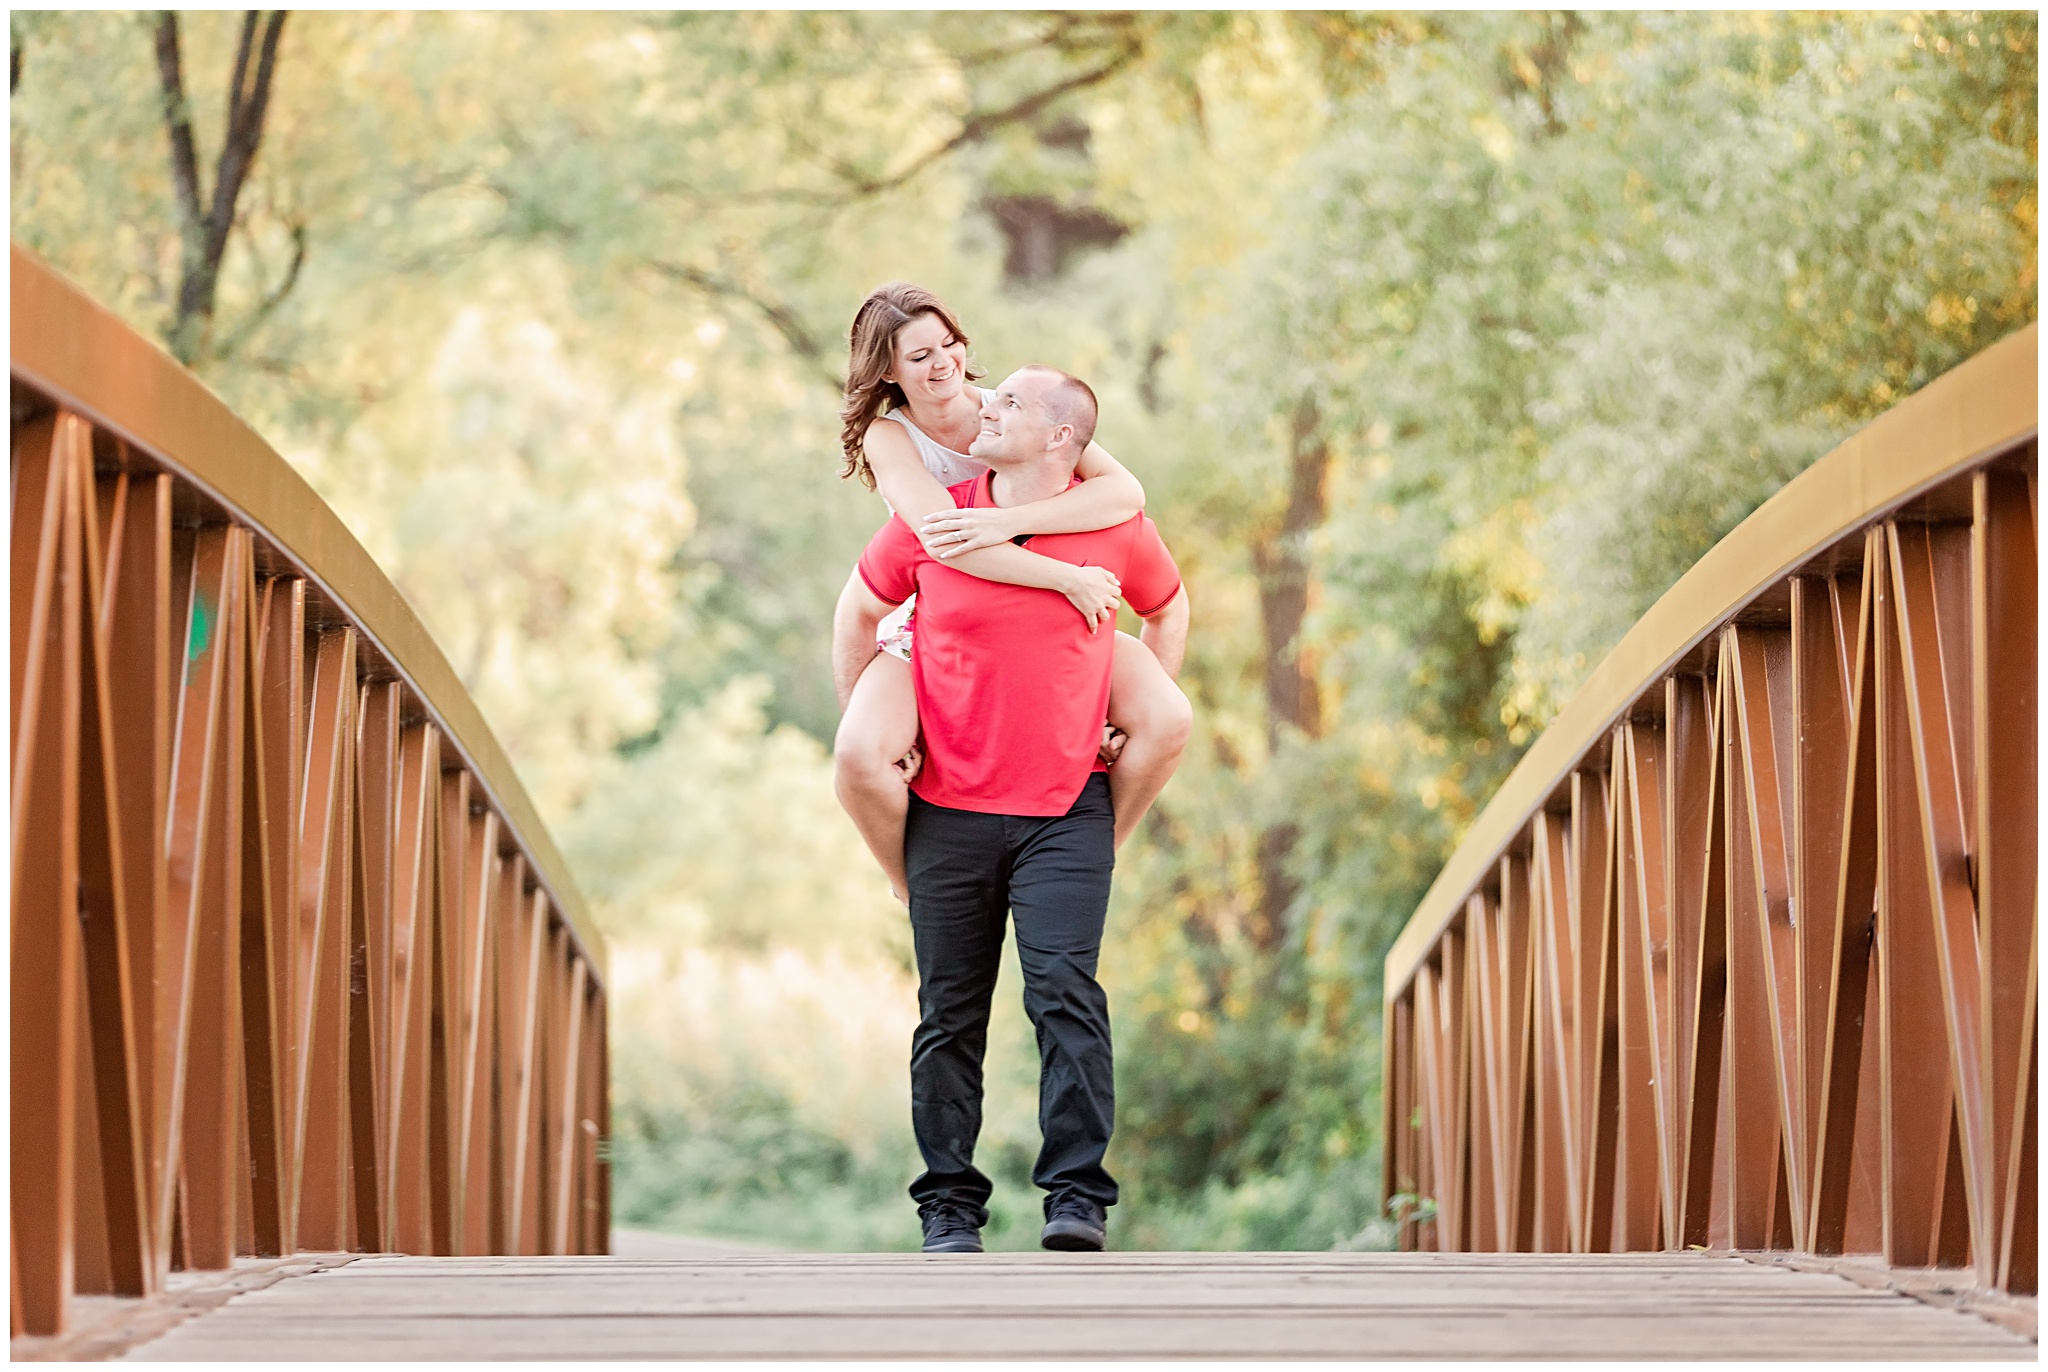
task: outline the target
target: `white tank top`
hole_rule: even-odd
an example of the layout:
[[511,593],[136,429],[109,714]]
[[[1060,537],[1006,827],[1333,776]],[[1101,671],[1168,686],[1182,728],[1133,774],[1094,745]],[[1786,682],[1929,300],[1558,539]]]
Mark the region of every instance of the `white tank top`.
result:
[[[918,427],[911,419],[907,409],[892,409],[882,417],[898,422],[907,432],[923,463],[943,487],[950,487],[979,476],[988,470],[988,464],[963,453],[943,447]],[[976,386],[975,393],[985,398],[987,392]]]
[[[902,424],[926,468],[942,486],[949,487],[977,477],[989,469],[988,464],[965,454],[944,447],[924,432],[910,419],[907,409],[895,409],[882,416]],[[910,633],[905,627],[914,611],[916,598],[913,594],[882,620],[877,630],[878,648],[906,661],[910,661]],[[988,392],[976,386],[976,393],[985,398]]]

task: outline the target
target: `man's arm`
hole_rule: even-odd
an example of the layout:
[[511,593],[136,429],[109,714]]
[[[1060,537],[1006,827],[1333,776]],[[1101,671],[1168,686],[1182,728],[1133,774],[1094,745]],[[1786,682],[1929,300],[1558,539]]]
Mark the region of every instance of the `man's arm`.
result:
[[850,576],[836,605],[833,624],[832,669],[839,705],[843,712],[861,674],[877,652],[876,631],[880,622],[893,608],[874,594],[856,569]]
[[1139,638],[1153,653],[1169,676],[1176,679],[1183,664],[1191,619],[1188,593],[1184,583],[1166,604],[1143,620]]

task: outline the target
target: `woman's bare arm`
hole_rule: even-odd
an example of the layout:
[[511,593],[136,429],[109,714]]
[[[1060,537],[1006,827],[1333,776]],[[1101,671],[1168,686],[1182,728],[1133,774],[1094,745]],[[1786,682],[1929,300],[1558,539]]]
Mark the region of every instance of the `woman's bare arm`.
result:
[[[1055,591],[1066,596],[1089,623],[1092,632],[1105,617],[1114,620],[1121,584],[1106,568],[1076,566],[1013,546],[1006,540],[947,561],[949,565],[982,579]],[[914,531],[930,516],[955,510],[953,499],[924,466],[908,436],[893,422],[878,421],[868,432],[865,451],[882,495]]]
[[932,554],[953,563],[958,557],[1003,544],[1023,535],[1088,532],[1117,526],[1144,510],[1145,493],[1137,478],[1092,440],[1075,469],[1083,481],[1055,497],[1005,509],[944,510],[926,518],[921,535]]

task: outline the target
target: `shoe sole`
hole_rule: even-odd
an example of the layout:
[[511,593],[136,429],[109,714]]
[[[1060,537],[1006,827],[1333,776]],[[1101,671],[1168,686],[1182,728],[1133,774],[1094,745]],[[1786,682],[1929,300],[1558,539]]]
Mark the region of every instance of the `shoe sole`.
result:
[[984,1249],[980,1242],[976,1240],[959,1239],[947,1241],[937,1244],[924,1246],[921,1251],[927,1254],[952,1253],[982,1253]]
[[1044,1249],[1056,1251],[1097,1252],[1104,1250],[1105,1231],[1079,1220],[1059,1219],[1048,1223],[1042,1233],[1041,1244]]

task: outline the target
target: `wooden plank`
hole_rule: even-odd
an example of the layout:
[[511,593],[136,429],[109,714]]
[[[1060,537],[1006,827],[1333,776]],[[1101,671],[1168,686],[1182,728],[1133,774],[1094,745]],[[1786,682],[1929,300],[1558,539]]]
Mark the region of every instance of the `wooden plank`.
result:
[[1821,1044],[1821,1091],[1815,1119],[1814,1155],[1815,1199],[1804,1244],[1820,1255],[1872,1249],[1872,1233],[1882,1234],[1876,1187],[1880,1089],[1874,1069],[1880,1035],[1868,1017],[1875,1008],[1877,888],[1878,884],[1876,642],[1876,588],[1883,577],[1883,537],[1874,530],[1865,542],[1865,558],[1854,622],[1840,631],[1841,642],[1854,643],[1845,704],[1848,741],[1844,751],[1845,772],[1836,823],[1842,834],[1835,846],[1837,873],[1828,927],[1827,999]]
[[1570,785],[1570,832],[1572,836],[1568,880],[1576,956],[1571,1000],[1577,1008],[1575,1040],[1581,1209],[1581,1228],[1573,1244],[1579,1252],[1607,1251],[1612,1217],[1613,1130],[1601,1127],[1612,1099],[1603,1072],[1607,1006],[1612,1002],[1605,993],[1608,932],[1606,913],[1611,894],[1612,811],[1606,786],[1599,774],[1581,770],[1572,774]]
[[1633,1251],[1663,1247],[1675,1226],[1675,1197],[1670,1194],[1666,1164],[1668,1124],[1663,1092],[1668,1076],[1669,978],[1662,821],[1661,729],[1632,720],[1615,730],[1613,752],[1618,798],[1616,817],[1616,953],[1618,1110],[1616,1247]]
[[1868,1358],[2034,1358],[2032,1342],[1984,1320],[1837,1277],[1708,1255],[1156,1254],[997,1254],[963,1260],[909,1255],[757,1255],[661,1260],[582,1258],[371,1258],[257,1289],[129,1354],[137,1360],[195,1359],[968,1357],[1203,1358],[1633,1357]]
[[599,988],[591,986],[579,1009],[586,1023],[583,1035],[584,1067],[579,1078],[583,1096],[579,1103],[578,1172],[578,1239],[572,1252],[596,1256],[608,1251],[611,1217],[604,1199],[603,1158],[608,1138],[604,1125],[609,1084],[605,1040],[604,996]]
[[1501,921],[1505,959],[1504,970],[1507,1044],[1505,1075],[1508,1203],[1505,1207],[1510,1240],[1505,1246],[1515,1251],[1535,1251],[1535,1235],[1534,1046],[1535,932],[1529,860],[1523,853],[1512,853],[1501,859]]
[[1719,804],[1719,754],[1715,734],[1715,685],[1705,677],[1688,675],[1669,679],[1665,688],[1667,900],[1672,922],[1673,1051],[1673,1242],[1703,1247],[1708,1239],[1726,980],[1722,869],[1718,861],[1721,810]]
[[[1806,1207],[1803,1090],[1799,1082],[1797,937],[1794,926],[1792,841],[1787,817],[1797,812],[1792,790],[1794,734],[1790,633],[1776,628],[1732,627],[1726,632],[1733,675],[1731,742],[1737,762],[1733,836],[1744,844],[1730,850],[1745,886],[1738,891],[1731,880],[1731,938],[1754,941],[1754,953],[1736,963],[1744,971],[1743,1016],[1734,1022],[1757,1054],[1736,1081],[1744,1087],[1736,1132],[1738,1214],[1759,1225],[1757,1247],[1789,1247]],[[1759,1118],[1767,1099],[1774,1108],[1775,1128]]]
[[1575,814],[1574,826],[1581,836],[1580,920],[1585,936],[1587,1016],[1584,1022],[1588,1056],[1584,1087],[1588,1121],[1587,1231],[1583,1247],[1592,1252],[1618,1252],[1617,1231],[1627,1220],[1621,1147],[1621,1093],[1622,1049],[1619,963],[1622,955],[1617,907],[1620,897],[1617,863],[1621,807],[1616,792],[1620,782],[1610,746],[1608,771],[1601,778],[1585,777],[1580,799],[1590,803],[1597,797],[1598,828],[1589,814]]
[[[1960,1191],[1980,1278],[1989,1281],[1997,1268],[1992,1171],[1993,1148],[1985,1084],[1980,938],[1976,896],[1970,881],[1972,845],[1969,827],[1976,811],[1963,800],[1975,792],[1967,685],[1958,683],[1959,665],[1968,663],[1967,594],[1968,530],[1955,526],[1892,527],[1890,533],[1908,731],[1906,737],[1919,823],[1922,892],[1913,893],[1931,918],[1955,1121],[1948,1149],[1951,1165],[1961,1165]],[[1939,1229],[1955,1227],[1952,1200],[1945,1193]],[[1941,1258],[1953,1261],[1956,1240],[1948,1238]]]
[[157,1046],[156,942],[168,902],[165,832],[171,761],[171,725],[179,655],[173,655],[172,478],[121,478],[127,492],[120,521],[110,527],[107,580],[102,605],[112,709],[119,722],[111,739],[120,843],[131,1025],[129,1051],[135,1103],[142,1206],[135,1243],[143,1263],[143,1292],[156,1291],[169,1258],[155,1247],[156,1199],[167,1185],[162,1155],[153,1132]]
[[[132,777],[121,749],[121,706],[143,692],[123,693],[116,685],[124,675],[113,661],[115,588],[107,573],[119,574],[118,548],[125,539],[130,489],[126,477],[95,483],[87,444],[75,448],[77,489],[94,506],[81,521],[86,600],[93,622],[81,635],[80,795],[79,874],[85,1029],[80,1081],[90,1077],[90,1092],[81,1100],[80,1143],[90,1142],[91,1166],[79,1159],[82,1246],[88,1197],[94,1212],[92,1239],[100,1267],[91,1286],[81,1261],[78,1290],[142,1296],[151,1288],[143,1099],[137,1075],[134,938],[130,902],[140,871],[124,854],[132,833],[124,821],[122,782],[132,779],[146,804],[154,778],[149,771]],[[153,712],[145,705],[133,723],[140,733],[153,721]],[[143,691],[151,686],[152,657],[140,660]],[[145,563],[134,570],[135,581],[144,582],[152,569]],[[147,523],[147,511],[138,507],[136,519]]]
[[[1782,835],[1779,829],[1773,735],[1766,717],[1768,688],[1761,643],[1733,625],[1721,637],[1722,743],[1727,871],[1727,1053],[1722,1070],[1730,1124],[1727,1147],[1732,1246],[1745,1249],[1771,1248],[1777,1223],[1776,1184],[1783,1141],[1778,1062],[1781,1049],[1775,1005],[1773,909],[1784,900]],[[1754,659],[1745,673],[1744,652]]]
[[1443,1123],[1449,1118],[1450,1104],[1446,1095],[1445,1076],[1441,1061],[1444,1055],[1442,1021],[1438,992],[1439,973],[1435,963],[1426,963],[1418,970],[1411,987],[1415,1005],[1416,1065],[1419,1098],[1416,1185],[1418,1197],[1435,1202],[1434,1211],[1417,1222],[1416,1248],[1435,1251],[1442,1248],[1444,1188],[1438,1178],[1447,1175],[1450,1164]]
[[299,823],[299,878],[293,1030],[298,1046],[294,1087],[295,1201],[299,1248],[333,1251],[350,1248],[348,1085],[349,970],[347,964],[352,877],[353,767],[350,760],[356,690],[356,639],[352,630],[336,629],[321,632],[309,688],[306,782]]
[[[612,1135],[610,1056],[609,1048],[610,998],[601,991],[593,999],[593,1012],[596,1022],[595,1048],[599,1067],[592,1086],[597,1095],[596,1138],[597,1206],[594,1222],[597,1231],[591,1252],[609,1253],[614,1216],[612,1208],[610,1146]],[[2030,1169],[2025,1175],[2030,1184],[2034,1173]],[[2027,1098],[2030,1105],[2033,1099],[2031,1090]],[[2030,1126],[2027,1138],[2033,1138]]]
[[[219,660],[218,734],[208,753],[204,821],[189,857],[195,873],[190,911],[191,1003],[185,1047],[182,1140],[179,1158],[184,1249],[179,1258],[187,1269],[226,1270],[235,1256],[238,1051],[243,805],[244,694],[247,663],[243,595],[248,579],[249,538],[244,530],[225,530],[218,594],[194,604],[195,631],[211,635],[205,652]],[[173,847],[174,874],[182,850]]]
[[219,848],[212,833],[222,811],[215,794],[225,780],[218,762],[228,724],[228,684],[223,612],[232,600],[233,551],[230,528],[216,526],[199,530],[189,545],[189,596],[183,611],[184,676],[174,739],[166,848],[169,900],[157,940],[158,1031],[153,1133],[166,1186],[156,1198],[155,1243],[167,1262],[189,1266],[188,1255],[174,1248],[175,1211],[184,1184],[183,1143],[188,1117],[186,1095],[191,1073],[189,1045],[200,972],[199,960],[209,886],[208,864]]
[[440,780],[439,733],[431,724],[419,723],[406,728],[399,749],[395,799],[392,924],[390,1066],[385,1123],[389,1166],[385,1205],[391,1217],[391,1243],[399,1252],[432,1253],[429,1149],[433,996],[434,836]]
[[1899,603],[1898,543],[1887,528],[1883,577],[1875,588],[1878,853],[1879,857],[1878,918],[1880,1072],[1884,1255],[1896,1266],[1931,1265],[1937,1257],[1953,1089],[1945,1040],[1942,979],[1926,865],[1925,823],[1915,775],[1910,674],[1901,617],[1911,612]]
[[270,735],[278,723],[269,712],[272,704],[264,678],[265,621],[271,602],[258,593],[252,565],[245,560],[242,603],[245,608],[236,650],[244,660],[242,768],[237,993],[240,1013],[241,1108],[238,1135],[242,1192],[236,1199],[246,1238],[238,1236],[237,1252],[272,1257],[285,1253],[286,1178],[282,1112],[285,1086],[279,1043],[288,1020],[277,1005],[280,974],[281,889],[274,877],[274,861],[285,845],[273,828],[285,811],[274,802],[273,788],[289,789],[289,778],[275,774],[269,767]]
[[[353,834],[349,847],[350,891],[347,903],[346,1082],[348,1248],[359,1251],[381,1251],[387,1247],[379,1153],[380,1089],[377,1018],[378,1006],[376,965],[381,961],[370,906],[371,887],[381,878],[369,867],[370,847],[362,840],[372,810],[382,805],[388,812],[388,797],[368,797],[361,786],[363,771],[358,765],[354,775]],[[388,885],[388,870],[381,879]]]
[[67,498],[78,419],[40,422],[17,441],[12,561],[12,830],[10,916],[11,1118],[46,1121],[43,1128],[15,1132],[10,1149],[11,1326],[16,1333],[54,1334],[66,1327],[74,1282],[76,1122],[80,956],[74,896],[77,881],[78,689],[81,626],[85,620],[76,502]]
[[1812,1246],[1818,1220],[1816,1195],[1832,997],[1839,972],[1837,923],[1845,810],[1852,772],[1849,718],[1851,687],[1849,658],[1855,647],[1858,584],[1836,576],[1803,576],[1791,580],[1792,710],[1798,727],[1792,752],[1792,903],[1797,975],[1794,1042],[1802,1135],[1797,1160],[1806,1197],[1797,1231],[1803,1246]]
[[[1990,1200],[2002,1226],[1995,1245],[2002,1287],[2031,1291],[2035,1219],[2032,1176],[2035,1169],[2032,1044],[2036,1003],[2038,793],[2036,787],[2038,684],[2038,600],[2034,476],[2015,472],[1983,472],[1973,482],[1970,734],[1975,743],[1976,900],[1982,927],[1983,1059],[1995,1192]],[[2012,1284],[2015,1258],[2025,1270],[2021,1285]],[[2021,1189],[2029,1193],[2023,1206],[2014,1200]]]
[[301,1157],[299,1104],[304,1045],[301,1027],[299,821],[306,780],[306,582],[296,577],[278,577],[263,583],[254,675],[260,700],[264,838],[269,887],[270,1012],[274,1029],[273,1054],[278,1252],[297,1249],[297,1201]]
[[544,891],[538,891],[508,907],[510,939],[503,945],[507,997],[500,1002],[500,1013],[507,1016],[509,1032],[502,1041],[502,1062],[509,1074],[506,1082],[507,1197],[505,1203],[508,1228],[505,1252],[539,1251],[541,1204],[541,1129],[539,1115],[539,1036],[541,1029],[541,987],[549,910]]
[[430,1133],[430,1211],[435,1253],[454,1254],[464,1251],[461,1243],[465,1158],[462,1146],[461,1050],[465,1001],[462,992],[463,911],[466,907],[464,852],[466,848],[471,777],[458,767],[450,766],[441,775],[436,803],[435,850],[436,906],[433,933],[433,1009],[430,1019],[432,1058]]
[[1505,1239],[1505,1150],[1502,1087],[1503,1010],[1497,1005],[1502,992],[1496,903],[1490,892],[1477,891],[1467,900],[1465,922],[1467,947],[1465,1000],[1471,1055],[1470,1080],[1469,1247],[1494,1252],[1509,1246]]
[[582,1037],[586,1018],[583,1011],[589,969],[584,959],[575,955],[565,927],[563,950],[572,962],[556,1034],[564,1038],[560,1056],[562,1080],[559,1089],[558,1137],[553,1162],[550,1252],[570,1254],[577,1192],[576,1148],[582,1137],[580,1073],[583,1067]]
[[1532,900],[1537,929],[1536,961],[1534,1099],[1535,1205],[1532,1219],[1536,1252],[1572,1252],[1580,1226],[1579,1170],[1576,1163],[1576,1102],[1571,1093],[1575,1007],[1571,1004],[1569,971],[1574,957],[1569,920],[1565,820],[1549,812],[1540,812],[1532,823]]
[[[358,1209],[375,1221],[377,1231],[368,1246],[383,1250],[392,1247],[387,1215],[392,1139],[389,1123],[392,1065],[394,926],[395,918],[397,793],[401,718],[404,689],[398,681],[365,682],[360,693],[357,754],[363,962],[362,975],[363,1022],[359,1032],[366,1037],[367,1060],[362,1069],[364,1126],[370,1131],[375,1186],[365,1195],[359,1187]],[[352,1057],[352,1075],[359,1070]]]
[[458,1128],[453,1151],[459,1169],[455,1182],[460,1219],[457,1229],[458,1253],[481,1253],[491,1251],[493,1207],[491,1161],[494,1130],[490,1107],[492,1055],[492,985],[489,973],[495,948],[492,910],[497,891],[500,863],[498,821],[493,811],[466,814],[462,821],[463,845],[456,850],[464,867],[464,904],[460,917],[457,1067]]
[[1382,1088],[1383,1135],[1386,1140],[1381,1183],[1382,1210],[1396,1222],[1396,1248],[1412,1252],[1417,1243],[1413,1198],[1418,1194],[1418,1161],[1419,1109],[1416,1054],[1414,1039],[1414,993],[1412,987],[1383,1008],[1383,1033],[1387,1040],[1387,1078]]

